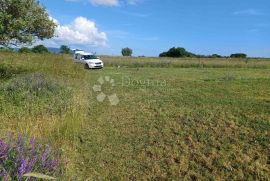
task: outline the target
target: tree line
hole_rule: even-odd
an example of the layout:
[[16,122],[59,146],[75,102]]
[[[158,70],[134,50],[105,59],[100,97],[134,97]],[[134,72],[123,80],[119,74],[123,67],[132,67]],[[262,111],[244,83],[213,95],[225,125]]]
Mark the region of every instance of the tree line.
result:
[[168,57],[177,58],[186,57],[203,58],[247,58],[247,55],[243,53],[236,53],[232,54],[229,56],[222,56],[217,54],[207,55],[199,55],[192,53],[188,51],[184,48],[180,47],[174,47],[172,48],[171,48],[167,51],[166,52],[162,52],[159,56],[160,57]]
[[[207,55],[199,55],[188,51],[184,48],[180,47],[173,47],[166,51],[159,54],[159,57],[163,57],[180,58],[188,57],[193,58],[247,58],[247,55],[243,53],[236,53],[232,54],[229,56],[222,56],[217,54]],[[133,51],[132,49],[127,47],[128,48],[123,48],[121,52],[123,56],[132,56]],[[142,57],[144,57],[143,55]]]
[[[38,45],[31,48],[27,47],[23,47],[18,49],[14,49],[6,47],[0,47],[0,51],[16,52],[23,53],[50,53],[49,49],[43,45]],[[62,45],[59,49],[59,51],[57,52],[64,54],[68,54],[72,53],[71,49],[66,45]]]
[[[164,57],[179,58],[183,58],[187,57],[192,58],[247,58],[247,55],[243,53],[238,53],[232,54],[229,56],[222,56],[217,54],[207,55],[198,55],[185,50],[185,48],[178,47],[178,48],[172,47],[174,48],[170,48],[168,51],[160,53],[159,57]],[[48,53],[50,52],[48,48],[43,45],[38,45],[31,48],[27,47],[23,47],[19,49],[18,50],[19,53]],[[59,49],[59,53],[66,54],[71,54],[72,52],[72,50],[66,45],[61,45]],[[133,51],[132,49],[127,47],[128,48],[123,48],[121,52],[123,56],[132,56]],[[0,50],[9,51],[13,51],[13,49],[8,48],[0,47]],[[140,56],[143,57],[145,56]]]

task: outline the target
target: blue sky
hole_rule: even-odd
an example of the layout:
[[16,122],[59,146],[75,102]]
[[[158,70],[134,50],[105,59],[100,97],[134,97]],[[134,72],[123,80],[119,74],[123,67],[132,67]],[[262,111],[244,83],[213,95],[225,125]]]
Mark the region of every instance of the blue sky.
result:
[[217,53],[223,55],[240,52],[246,53],[250,56],[259,56],[270,57],[270,0],[159,0],[52,0],[41,0],[40,2],[47,8],[50,15],[59,25],[56,32],[57,38],[44,42],[48,46],[56,47],[62,44],[66,44],[74,48],[81,48],[91,51],[97,52],[97,54],[120,55],[121,48],[125,47],[129,47],[133,49],[135,55],[158,56],[160,52],[165,51],[174,46],[183,47],[192,52],[199,54],[210,54]]

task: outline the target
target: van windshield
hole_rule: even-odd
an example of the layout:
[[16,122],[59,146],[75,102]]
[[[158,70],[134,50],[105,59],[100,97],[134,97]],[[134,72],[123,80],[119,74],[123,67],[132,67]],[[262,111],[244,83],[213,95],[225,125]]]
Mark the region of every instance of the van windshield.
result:
[[98,58],[94,55],[84,55],[82,58],[86,60],[92,59],[96,59]]

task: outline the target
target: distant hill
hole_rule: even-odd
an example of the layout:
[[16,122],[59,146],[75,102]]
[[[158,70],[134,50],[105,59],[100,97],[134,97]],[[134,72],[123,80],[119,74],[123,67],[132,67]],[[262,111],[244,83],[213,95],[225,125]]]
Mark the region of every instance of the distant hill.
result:
[[47,47],[50,52],[53,53],[60,53],[60,48],[48,47]]
[[[60,53],[60,48],[48,47],[47,47],[49,51],[49,52],[54,53]],[[20,49],[19,48],[15,48],[12,50],[15,50],[16,52]]]

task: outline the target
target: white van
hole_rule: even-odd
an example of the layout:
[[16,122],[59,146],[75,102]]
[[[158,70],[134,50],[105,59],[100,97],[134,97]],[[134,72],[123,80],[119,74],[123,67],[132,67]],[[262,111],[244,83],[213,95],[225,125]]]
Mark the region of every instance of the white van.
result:
[[90,69],[102,69],[104,66],[104,64],[102,60],[101,60],[93,54],[92,53],[88,53],[81,50],[76,50],[74,53],[74,62],[79,63],[81,63],[85,65],[85,68]]

